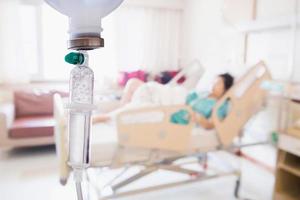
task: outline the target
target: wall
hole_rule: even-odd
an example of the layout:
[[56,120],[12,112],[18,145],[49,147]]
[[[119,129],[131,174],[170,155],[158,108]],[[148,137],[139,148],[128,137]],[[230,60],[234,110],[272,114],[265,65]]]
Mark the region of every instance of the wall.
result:
[[223,0],[215,0],[211,1],[207,0],[187,0],[184,11],[183,26],[183,40],[182,49],[183,47],[182,62],[184,63],[196,58],[200,60],[205,67],[210,70],[217,71],[221,69],[234,71],[238,71],[233,69],[237,64],[241,64],[243,61],[243,53],[244,35],[236,32],[234,27],[226,22],[222,16]]
[[[292,61],[291,51],[295,43],[292,39],[292,29],[289,27],[251,32],[246,36],[245,32],[240,31],[239,27],[241,24],[251,22],[251,18],[256,18],[256,22],[264,21],[267,23],[276,23],[277,19],[288,16],[292,16],[295,5],[295,0],[256,0],[256,7],[254,6],[255,0],[193,0],[186,0],[183,23],[183,53],[181,58],[182,62],[187,62],[195,58],[199,59],[209,70],[228,70],[238,74],[247,69],[242,67],[244,64],[248,66],[253,64],[263,59],[271,69],[274,77],[278,79],[288,79],[294,70],[294,75],[293,80],[300,80],[300,75],[296,76],[296,74],[300,74],[300,67],[297,66],[300,64],[300,55],[295,60],[295,66]],[[300,45],[296,45],[296,48],[300,50]],[[296,43],[300,43],[299,39]]]
[[[279,28],[256,31],[251,31],[247,34],[240,29],[241,25],[246,24],[256,19],[256,22],[277,23],[279,18],[291,16],[295,7],[295,0],[257,0],[253,7],[254,0],[186,0],[183,18],[183,39],[182,48],[183,52],[181,58],[182,62],[188,62],[196,58],[201,61],[208,71],[213,71],[215,74],[225,70],[231,72],[235,75],[239,75],[251,65],[263,59],[269,67],[275,79],[288,79],[291,74],[294,81],[300,81],[300,58],[299,54],[300,50],[300,33],[295,47],[298,51],[297,56],[294,60],[294,65],[292,61],[291,51],[294,44],[291,26],[287,26]],[[260,136],[265,136],[264,140],[268,137],[262,133],[269,133],[276,128],[278,106],[276,102],[271,102],[266,110],[252,121],[250,132]],[[268,123],[265,123],[267,118]]]
[[175,9],[179,9],[179,10],[183,9],[185,1],[186,0],[125,0],[122,6],[128,6],[126,5],[134,6],[138,6],[155,7],[162,8]]
[[[271,69],[274,78],[285,80],[289,80],[290,76],[294,81],[297,78],[292,76],[293,70],[299,68],[292,60],[292,50],[295,43],[293,39],[293,31],[291,27],[281,27],[283,28],[271,29],[257,32],[253,32],[249,34],[248,49],[248,54],[247,63],[252,63],[256,60],[260,58],[265,60],[265,61]],[[257,13],[256,17],[257,21],[263,22],[265,21],[271,23],[278,21],[286,17],[291,18],[290,24],[292,21],[292,17],[294,13],[295,0],[257,0]]]

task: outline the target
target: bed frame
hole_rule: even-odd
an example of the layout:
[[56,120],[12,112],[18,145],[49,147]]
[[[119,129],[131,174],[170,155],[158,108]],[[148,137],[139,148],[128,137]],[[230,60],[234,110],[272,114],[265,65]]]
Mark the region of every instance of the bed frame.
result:
[[[263,62],[259,62],[248,71],[217,103],[212,114],[212,120],[215,126],[215,130],[213,134],[205,133],[208,139],[203,146],[193,144],[194,137],[192,131],[195,124],[181,125],[170,123],[170,115],[180,109],[186,109],[190,112],[193,112],[188,106],[182,105],[149,107],[125,111],[119,114],[116,121],[118,136],[118,144],[102,144],[99,146],[92,146],[92,159],[90,167],[86,172],[87,178],[90,184],[97,192],[99,198],[106,199],[135,194],[204,180],[222,176],[233,175],[237,175],[237,183],[234,192],[235,196],[238,197],[240,182],[240,169],[230,166],[230,170],[221,170],[213,169],[207,165],[207,153],[222,150],[232,153],[232,148],[241,148],[238,143],[234,142],[235,138],[239,138],[247,121],[263,107],[266,97],[266,92],[259,87],[263,81],[271,79],[271,76],[266,66]],[[61,99],[56,94],[54,104],[59,104],[56,108],[55,114],[58,121],[56,129],[56,145],[60,161],[60,180],[62,184],[66,183],[71,169],[67,166],[67,136],[64,116],[62,106]],[[158,170],[164,170],[181,173],[187,175],[188,179],[181,181],[138,189],[126,191],[121,190],[128,185]],[[107,167],[111,169],[121,169],[121,173],[117,175],[105,185],[101,187],[97,185],[98,180],[97,176],[99,169]],[[184,167],[185,163],[179,164],[175,162],[186,157],[192,157],[196,159],[196,162],[201,164],[198,170],[191,170]],[[217,115],[217,110],[225,101],[229,101],[229,112],[224,120],[220,120]],[[117,180],[127,172],[128,168],[135,166],[141,167],[139,172],[120,181]],[[109,194],[104,194],[102,191],[110,190]]]

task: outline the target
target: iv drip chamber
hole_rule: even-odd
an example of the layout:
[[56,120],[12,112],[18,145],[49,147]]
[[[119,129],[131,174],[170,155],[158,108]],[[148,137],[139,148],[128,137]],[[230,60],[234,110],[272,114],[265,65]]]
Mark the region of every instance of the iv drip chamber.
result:
[[66,61],[76,65],[71,72],[70,79],[70,86],[69,109],[69,121],[68,125],[69,131],[69,164],[74,168],[84,168],[89,165],[90,153],[90,138],[91,116],[93,108],[93,102],[94,74],[92,70],[88,67],[87,60],[87,54],[79,53],[71,53],[66,56]]

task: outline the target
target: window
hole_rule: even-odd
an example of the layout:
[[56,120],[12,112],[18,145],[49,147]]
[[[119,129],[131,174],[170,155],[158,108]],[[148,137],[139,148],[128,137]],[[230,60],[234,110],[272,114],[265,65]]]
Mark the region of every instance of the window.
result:
[[179,10],[163,8],[158,8],[135,6],[128,6],[118,10],[116,20],[116,30],[118,47],[117,50],[117,59],[119,67],[126,70],[131,70],[142,69],[153,72],[158,72],[164,70],[176,70],[179,66],[180,40],[181,24],[182,12]]
[[42,61],[42,74],[45,80],[67,80],[68,78],[71,67],[64,62],[64,55],[68,54],[67,47],[67,41],[68,37],[67,33],[68,29],[68,18],[55,10],[46,4],[43,4],[41,11],[41,17],[42,21],[41,26],[41,47],[42,55],[41,53]]
[[[150,71],[155,71],[178,68],[178,64],[180,37],[180,23],[182,13],[178,10],[154,8],[147,8],[140,6],[125,7],[119,9],[103,19],[102,24],[103,29],[102,36],[105,40],[105,47],[89,52],[90,56],[90,66],[94,71],[96,80],[106,79],[103,77],[116,77],[118,70],[129,70],[144,69]],[[24,62],[33,80],[68,80],[69,73],[73,66],[65,63],[64,57],[69,51],[67,50],[68,30],[68,18],[61,14],[45,3],[37,5],[30,4],[22,6],[22,15],[21,19],[22,29],[22,36],[25,61]]]
[[38,35],[38,20],[37,16],[38,12],[38,8],[34,6],[25,4],[21,4],[19,11],[20,26],[20,30],[22,34],[19,34],[20,39],[21,41],[19,50],[22,51],[19,55],[22,55],[20,60],[22,61],[21,66],[22,64],[22,68],[27,69],[28,74],[33,78],[37,78],[39,75],[39,60],[40,62],[39,58],[38,39],[37,41]]

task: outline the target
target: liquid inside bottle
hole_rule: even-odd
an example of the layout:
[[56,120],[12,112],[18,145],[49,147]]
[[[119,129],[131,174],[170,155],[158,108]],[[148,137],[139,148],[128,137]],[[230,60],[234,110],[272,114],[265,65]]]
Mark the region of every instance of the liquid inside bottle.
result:
[[90,68],[84,65],[78,65],[71,71],[70,80],[70,94],[69,103],[70,107],[69,116],[69,163],[72,167],[76,167],[80,168],[85,166],[89,164],[90,152],[90,138],[91,116],[91,109],[88,109],[88,106],[92,106],[93,102],[94,73]]

